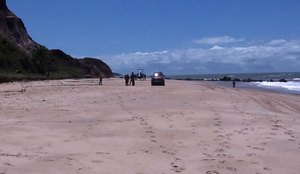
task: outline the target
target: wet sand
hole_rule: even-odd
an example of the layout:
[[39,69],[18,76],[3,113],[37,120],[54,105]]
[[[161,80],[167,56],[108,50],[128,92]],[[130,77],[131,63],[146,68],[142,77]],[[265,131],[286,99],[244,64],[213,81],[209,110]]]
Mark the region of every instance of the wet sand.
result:
[[127,174],[163,174],[176,173],[199,174],[229,174],[233,173],[252,174],[297,174],[300,170],[300,95],[283,94],[249,89],[242,89],[219,86],[209,82],[176,81],[168,80],[165,87],[158,86],[150,87],[150,81],[137,81],[135,86],[125,86],[123,79],[103,79],[103,86],[99,86],[97,79],[82,79],[80,80],[63,80],[0,84],[0,174],[30,174],[34,173],[53,174],[72,174],[76,173],[89,174],[114,174],[118,173]]

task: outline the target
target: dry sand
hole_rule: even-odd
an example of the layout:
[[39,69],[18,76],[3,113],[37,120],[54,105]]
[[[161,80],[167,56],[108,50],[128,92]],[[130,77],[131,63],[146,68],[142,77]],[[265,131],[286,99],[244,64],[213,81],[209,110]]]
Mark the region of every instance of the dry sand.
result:
[[217,85],[207,82],[190,82],[168,80],[165,87],[151,87],[149,80],[144,82],[138,81],[135,87],[125,86],[123,79],[104,79],[103,86],[99,86],[96,79],[48,81],[0,84],[0,174],[121,174],[163,174],[176,173],[199,174],[298,174],[300,170],[300,97],[296,95],[292,95],[245,89],[234,89]]

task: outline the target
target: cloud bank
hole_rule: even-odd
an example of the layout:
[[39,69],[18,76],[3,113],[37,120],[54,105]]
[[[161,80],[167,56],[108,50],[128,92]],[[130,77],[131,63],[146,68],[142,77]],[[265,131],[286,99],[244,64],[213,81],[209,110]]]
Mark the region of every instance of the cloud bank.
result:
[[[288,40],[281,39],[269,41],[263,44],[247,46],[225,46],[213,45],[209,48],[198,47],[196,48],[151,52],[138,52],[126,54],[103,56],[99,57],[110,66],[114,72],[128,73],[135,71],[139,68],[144,68],[148,74],[152,73],[154,71],[162,71],[168,74],[190,74],[213,73],[236,73],[259,72],[265,72],[300,71],[300,40]],[[241,39],[235,39],[230,37],[224,36],[223,39],[210,38],[199,39],[203,43],[213,44],[218,43],[226,43],[241,42]]]

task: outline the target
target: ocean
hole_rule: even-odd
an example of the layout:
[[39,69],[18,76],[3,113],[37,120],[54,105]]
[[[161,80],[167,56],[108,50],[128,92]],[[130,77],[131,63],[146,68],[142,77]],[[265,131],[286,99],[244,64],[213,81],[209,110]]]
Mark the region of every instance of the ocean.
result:
[[[167,76],[167,78],[181,80],[199,80],[212,81],[216,81],[216,83],[228,86],[233,84],[229,82],[220,81],[218,80],[226,76],[232,78],[230,79],[234,79],[236,78],[242,80],[252,79],[253,80],[257,82],[236,82],[236,87],[249,88],[255,88],[275,91],[280,92],[295,94],[300,94],[300,72],[281,72],[279,73],[252,73],[230,74],[204,74],[182,75],[173,75]],[[282,79],[284,79],[288,82],[278,82]]]

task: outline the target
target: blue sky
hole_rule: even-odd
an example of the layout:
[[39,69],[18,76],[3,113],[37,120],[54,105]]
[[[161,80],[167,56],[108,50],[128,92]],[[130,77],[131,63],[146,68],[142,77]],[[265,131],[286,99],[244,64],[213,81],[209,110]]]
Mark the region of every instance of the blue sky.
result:
[[51,49],[58,48],[75,57],[94,57],[99,58],[108,64],[114,72],[127,73],[143,67],[147,73],[158,70],[163,71],[167,74],[186,74],[219,73],[296,71],[300,71],[300,0],[294,0],[87,0],[7,0],[9,8],[17,15],[22,18],[29,33],[33,39]]

